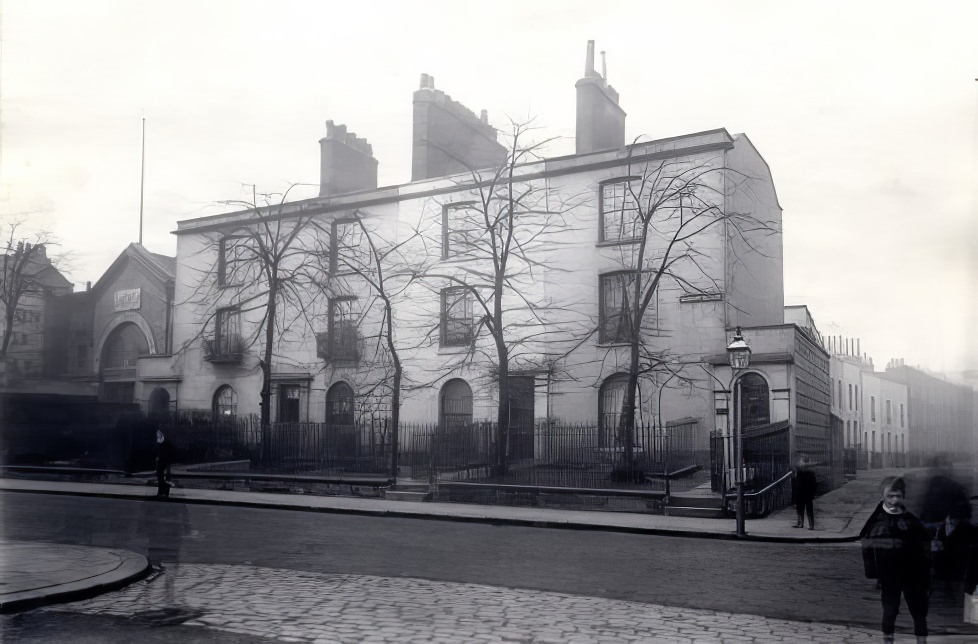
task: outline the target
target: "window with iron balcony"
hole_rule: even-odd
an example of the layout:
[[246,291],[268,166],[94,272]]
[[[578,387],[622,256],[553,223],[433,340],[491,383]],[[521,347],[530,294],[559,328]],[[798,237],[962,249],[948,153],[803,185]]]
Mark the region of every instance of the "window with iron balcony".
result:
[[359,338],[356,308],[357,297],[353,296],[344,296],[331,299],[329,303],[329,323],[327,332],[317,334],[317,353],[319,357],[333,363],[348,362],[357,362],[359,358]]
[[206,359],[212,362],[237,362],[242,359],[243,351],[243,343],[240,334],[240,311],[236,308],[227,308],[218,310],[215,316],[215,324],[214,335],[206,344]]

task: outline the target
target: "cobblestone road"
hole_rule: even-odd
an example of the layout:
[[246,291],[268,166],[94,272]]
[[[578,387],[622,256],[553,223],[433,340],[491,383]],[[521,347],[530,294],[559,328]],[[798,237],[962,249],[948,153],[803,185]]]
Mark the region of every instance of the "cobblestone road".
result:
[[162,574],[97,598],[54,607],[44,610],[137,618],[150,612],[190,616],[183,623],[288,642],[344,643],[455,643],[459,642],[582,643],[655,642],[684,643],[713,642],[803,642],[860,643],[877,642],[880,636],[874,631],[843,626],[797,622],[698,609],[681,609],[641,603],[536,591],[515,590],[484,585],[436,582],[418,579],[319,573],[230,565],[168,564]]

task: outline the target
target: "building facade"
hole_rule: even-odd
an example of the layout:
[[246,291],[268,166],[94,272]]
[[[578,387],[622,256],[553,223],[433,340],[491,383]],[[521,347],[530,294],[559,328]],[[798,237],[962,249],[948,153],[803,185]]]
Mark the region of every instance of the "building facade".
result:
[[[821,451],[829,430],[829,363],[811,319],[785,323],[780,208],[769,168],[748,137],[721,129],[624,145],[624,115],[618,95],[595,69],[592,44],[578,85],[577,154],[542,160],[530,157],[500,167],[504,151],[484,113],[478,117],[439,91],[425,74],[415,95],[414,179],[410,184],[376,188],[376,163],[366,140],[329,121],[323,140],[320,197],[178,222],[171,352],[154,374],[182,409],[209,412],[216,417],[258,414],[267,401],[272,422],[315,422],[342,427],[391,414],[393,374],[401,378],[399,413],[403,421],[447,425],[494,420],[506,389],[511,423],[532,428],[539,423],[585,423],[597,427],[599,446],[616,442],[631,357],[632,294],[656,265],[665,266],[641,319],[641,365],[635,413],[640,423],[661,427],[680,419],[693,426],[698,450],[708,459],[714,439],[733,436],[719,400],[734,389],[724,349],[739,326],[757,355],[750,372],[739,374],[751,387],[745,420],[754,433],[781,432],[781,474],[792,451]],[[642,198],[655,194],[654,179],[664,176],[689,188],[671,196],[664,225],[642,235]],[[712,223],[687,236],[677,233],[692,212]],[[434,129],[465,133],[440,143],[427,135]],[[545,447],[532,436],[523,453],[540,454]],[[742,226],[742,215],[761,225]]]

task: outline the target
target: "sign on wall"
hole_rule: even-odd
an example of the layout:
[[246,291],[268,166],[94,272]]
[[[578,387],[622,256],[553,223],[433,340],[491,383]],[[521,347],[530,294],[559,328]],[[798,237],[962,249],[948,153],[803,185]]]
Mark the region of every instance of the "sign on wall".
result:
[[140,288],[117,291],[114,293],[115,299],[115,303],[114,310],[117,312],[131,310],[138,310],[140,307]]

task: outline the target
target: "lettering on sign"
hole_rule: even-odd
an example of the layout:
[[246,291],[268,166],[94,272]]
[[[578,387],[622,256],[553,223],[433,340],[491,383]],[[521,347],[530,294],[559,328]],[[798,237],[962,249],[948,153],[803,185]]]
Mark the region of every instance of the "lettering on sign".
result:
[[129,310],[136,310],[140,308],[140,288],[130,289],[115,292],[115,305],[114,310],[117,312]]

